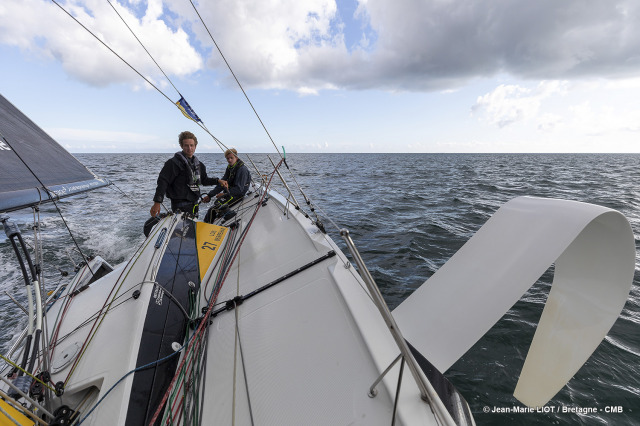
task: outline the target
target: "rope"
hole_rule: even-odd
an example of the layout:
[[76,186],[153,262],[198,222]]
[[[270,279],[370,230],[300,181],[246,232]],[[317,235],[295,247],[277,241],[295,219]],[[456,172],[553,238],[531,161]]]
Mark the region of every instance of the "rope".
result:
[[[236,392],[237,370],[237,362],[238,358],[237,353],[239,345],[239,341],[240,335],[239,335],[238,312],[237,306],[234,299],[235,317],[234,349],[233,377],[233,381],[232,412],[232,425],[235,425],[236,407],[236,398],[237,390]],[[239,298],[240,294],[240,266],[240,260],[237,265],[237,273],[236,294]],[[240,352],[242,357],[241,345],[240,347]],[[242,361],[243,367],[244,372],[244,365]],[[245,380],[246,382],[246,375]]]
[[[26,415],[32,419],[36,423],[44,425],[49,425],[45,421],[30,411],[25,409],[21,405],[16,402],[5,393],[0,390],[0,396],[15,409]],[[14,419],[12,417],[8,416],[9,418]],[[19,426],[22,424],[18,423]]]
[[[20,160],[39,183],[46,192],[56,208],[57,211],[70,235],[72,239],[74,244],[80,253],[84,261],[88,263],[86,258],[80,249],[80,248],[61,211],[58,205],[54,199],[58,197],[48,189],[41,180],[36,174],[29,166],[19,154],[16,150],[3,135],[0,135],[6,144],[12,149],[14,153]],[[93,276],[93,271],[91,271],[91,272]]]
[[[115,190],[135,204],[140,207],[144,206],[143,204],[139,202],[124,191],[113,182],[112,181],[110,186],[113,186],[114,190]],[[168,210],[164,205],[163,203],[162,205],[167,212]]]
[[138,42],[158,68],[180,96],[180,93],[176,87],[171,80],[160,66],[147,49],[144,45],[136,35],[117,10],[113,5],[110,0],[107,1],[115,12]]
[[[111,305],[117,300],[115,295],[113,300],[108,301],[117,286],[116,294],[117,295],[123,285],[125,280],[139,259],[139,253],[151,243],[152,239],[151,237],[141,244],[138,250],[123,269],[107,297],[105,302],[98,313],[98,317],[103,316],[98,323],[97,318],[83,343],[80,354],[75,360],[71,369],[65,380],[65,386],[74,372],[78,364],[83,357],[87,347],[92,340],[107,314],[111,309]],[[100,315],[106,309],[104,315]]]
[[[187,323],[193,320],[193,319],[195,319],[190,317],[186,310],[179,301],[172,293],[172,292],[157,282],[147,281],[146,282],[152,283],[156,286],[161,290],[172,300],[182,313],[187,321]],[[145,282],[141,283],[144,284]]]
[[109,394],[112,391],[125,379],[131,374],[160,364],[175,356],[181,352],[185,348],[186,344],[180,348],[180,349],[169,355],[165,357],[142,366],[136,368],[130,371],[120,378],[103,396],[91,409],[78,423],[79,424],[83,423],[99,405]]
[[[238,340],[239,336],[238,331],[238,312],[235,308],[235,322],[234,345],[233,379],[232,388],[232,418],[231,425],[235,426],[236,406],[236,398],[237,366],[237,362],[238,358],[237,354],[238,348]],[[234,304],[235,307],[235,301]]]
[[[34,252],[37,266],[44,264],[43,251],[40,221],[40,210],[39,206],[32,206],[33,215],[34,245]],[[42,358],[39,363],[38,368],[43,367],[43,370],[50,371],[48,355],[49,348],[48,331],[48,321],[46,313],[47,309],[42,309],[43,311],[41,328],[42,332],[41,338],[42,342]],[[41,270],[38,274],[38,282],[40,286],[41,295],[46,295],[45,277]],[[46,308],[47,299],[46,296],[41,300],[42,307]]]
[[253,105],[246,92],[241,84],[239,80],[236,76],[229,63],[224,55],[221,50],[201,16],[192,0],[189,0],[193,8],[201,22],[205,28],[210,37],[221,56],[235,80],[245,97],[250,106],[276,150],[283,160],[283,157],[257,111]]
[[21,426],[19,422],[14,419],[11,415],[0,406],[0,413],[2,413],[6,419],[8,419],[13,423],[18,426]]
[[24,369],[19,366],[9,359],[4,356],[5,355],[0,354],[0,358],[12,366],[43,385],[53,392],[57,391],[56,390],[45,383],[43,381]]
[[[203,319],[200,323],[194,334],[200,336],[204,334],[205,324],[208,324],[208,318],[210,315],[220,290],[230,271],[230,267],[227,270],[223,277],[219,287],[214,290],[215,292],[210,301]],[[178,377],[176,374],[169,385],[149,424],[154,425],[160,413],[165,405]],[[241,247],[245,237],[255,218],[266,195],[266,190],[262,196],[261,200],[253,214],[247,226],[237,247]],[[186,357],[184,357],[177,371],[181,371],[186,361]],[[238,254],[239,250],[235,250],[235,254],[231,260],[230,265],[232,265]],[[191,341],[187,347],[187,351],[191,351],[193,347],[193,341]],[[269,183],[270,184],[275,174],[275,169],[270,178]],[[281,165],[282,161],[281,159],[277,167]]]
[[[250,106],[276,150],[281,157],[281,161],[274,169],[274,173],[285,159],[276,145],[266,126],[252,103],[246,92],[217,43],[211,32],[205,23],[192,0],[189,1],[203,25]],[[133,66],[117,53],[77,19],[61,6],[56,0],[52,0],[56,5],[88,32],[117,57],[134,71],[145,81],[175,106],[178,107],[167,95],[137,70]],[[138,42],[167,79],[179,95],[182,96],[176,87],[168,76],[160,66],[116,9],[111,1],[107,0],[113,9]],[[84,354],[86,350],[86,346],[90,343],[102,322],[102,320],[96,325],[95,321],[93,327],[83,345],[83,349],[81,355],[76,359],[67,379],[68,380],[75,370],[77,364]],[[236,249],[228,264],[228,268],[233,264],[239,252],[239,248],[244,240],[256,214],[260,207],[259,203],[249,223],[242,233]],[[209,302],[208,313],[209,314],[215,303],[218,293],[228,274],[231,269],[225,268],[226,272],[221,279],[215,279],[219,282],[213,290],[214,295]],[[194,120],[194,122],[213,138],[222,151],[228,148],[209,131],[203,123]],[[106,311],[102,317],[103,319],[112,307],[112,303],[119,297],[105,303],[102,308],[97,314],[96,320],[101,316],[102,312],[106,307]],[[303,196],[308,206],[312,204],[300,186],[291,170],[285,162],[285,164],[290,172],[300,192]],[[166,402],[167,393],[163,399],[154,416],[154,423],[159,412]],[[68,229],[66,222],[52,196],[53,201]],[[195,334],[202,334],[203,321]],[[190,353],[194,342],[190,340],[188,349]],[[270,185],[274,174],[272,174],[268,184],[265,185],[265,189]],[[73,236],[69,231],[79,251],[79,247]],[[116,286],[115,285],[107,299],[108,301]],[[265,199],[266,190],[262,196],[261,202]],[[334,222],[329,219],[335,227],[339,230],[339,228]],[[169,390],[174,386],[174,380],[170,385]],[[116,186],[117,189],[126,196],[124,192]],[[184,365],[184,358],[181,367]],[[314,211],[313,206],[310,210]],[[181,309],[184,313],[184,307]]]
[[163,92],[149,80],[117,53],[108,45],[98,37],[62,6],[55,0],[51,0],[56,5],[77,23],[97,40],[117,57],[128,66],[135,72],[144,80],[149,84],[161,94],[170,102],[175,105],[173,101]]
[[[255,424],[252,410],[252,406],[250,396],[246,366],[243,353],[239,328],[238,310],[236,306],[235,312],[236,322],[236,328],[237,340],[238,346],[240,351],[241,363],[243,370],[243,374],[245,386],[247,394],[247,400],[251,422],[251,426]],[[235,376],[234,378],[234,389],[235,387]],[[234,398],[235,401],[235,395]]]
[[397,408],[400,395],[400,393],[402,382],[404,367],[405,363],[405,359],[406,358],[402,357],[401,362],[398,380],[397,383],[396,392],[394,400],[392,419],[391,426],[394,426],[396,421]]
[[[76,18],[55,0],[51,1],[56,5],[104,46],[119,59],[124,63],[146,82],[163,96],[174,106],[180,110],[180,108],[161,90],[142,74],[126,60],[116,52],[107,44],[98,37],[88,28],[84,25]],[[224,144],[209,131],[204,124],[193,120],[201,128],[212,137],[222,151],[224,151],[228,148]]]

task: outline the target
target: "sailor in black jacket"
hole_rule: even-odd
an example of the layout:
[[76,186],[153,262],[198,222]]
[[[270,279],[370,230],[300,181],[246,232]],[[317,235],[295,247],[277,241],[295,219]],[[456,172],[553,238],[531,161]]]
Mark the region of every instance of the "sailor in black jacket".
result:
[[197,206],[200,196],[199,185],[214,185],[218,183],[218,179],[207,176],[205,165],[199,162],[198,158],[194,155],[197,144],[197,138],[193,133],[185,131],[179,134],[179,141],[182,151],[178,152],[164,164],[157,181],[157,188],[153,199],[154,203],[150,211],[151,216],[157,216],[160,212],[160,207],[165,195],[171,199],[171,208],[174,212],[178,210],[191,213],[197,215]]
[[249,189],[251,178],[250,172],[242,160],[239,159],[236,149],[232,148],[225,151],[225,157],[228,163],[224,176],[219,180],[215,188],[208,193],[203,199],[206,203],[215,196],[217,198],[212,208],[210,208],[205,217],[205,221],[212,223],[218,213],[238,202],[242,199]]

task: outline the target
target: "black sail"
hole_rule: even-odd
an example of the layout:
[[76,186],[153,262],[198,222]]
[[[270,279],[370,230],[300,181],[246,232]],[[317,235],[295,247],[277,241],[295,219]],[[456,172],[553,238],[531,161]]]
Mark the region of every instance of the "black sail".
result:
[[0,94],[0,212],[8,212],[55,199],[69,196],[108,185],[109,182],[96,176],[32,121]]

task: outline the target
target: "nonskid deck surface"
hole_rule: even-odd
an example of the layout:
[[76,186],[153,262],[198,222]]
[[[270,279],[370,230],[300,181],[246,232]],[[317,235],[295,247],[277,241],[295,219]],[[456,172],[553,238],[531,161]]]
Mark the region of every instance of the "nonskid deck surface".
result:
[[176,355],[158,364],[154,364],[155,361],[164,359],[175,352],[174,341],[180,344],[184,341],[189,323],[178,303],[187,310],[193,302],[193,297],[199,289],[198,266],[195,225],[192,221],[183,219],[174,228],[159,266],[155,280],[159,285],[155,287],[149,302],[141,338],[136,367],[150,365],[150,367],[136,372],[134,376],[126,421],[127,425],[148,424],[153,412],[160,402],[167,387],[174,376],[179,359]]
[[[245,301],[237,308],[217,314],[208,329],[208,351],[205,383],[207,403],[203,411],[204,419],[213,416],[222,424],[345,424],[391,424],[394,400],[390,387],[395,391],[398,369],[393,369],[393,385],[379,384],[376,398],[368,397],[369,388],[383,370],[398,354],[397,349],[357,275],[340,252],[336,257],[328,253],[340,251],[332,241],[299,212],[285,211],[284,202],[272,196],[258,213],[218,296],[218,304],[252,292],[266,284],[278,281],[275,285]],[[413,411],[413,419],[425,424],[435,421],[428,406],[420,400],[410,379],[404,384],[407,395],[400,405]],[[251,208],[234,218],[244,227],[248,222]],[[291,273],[308,264],[313,264],[297,274]],[[346,301],[345,291],[356,296]],[[406,402],[416,396],[417,404]],[[358,305],[357,311],[351,311],[353,303]],[[401,413],[399,423],[408,418]]]

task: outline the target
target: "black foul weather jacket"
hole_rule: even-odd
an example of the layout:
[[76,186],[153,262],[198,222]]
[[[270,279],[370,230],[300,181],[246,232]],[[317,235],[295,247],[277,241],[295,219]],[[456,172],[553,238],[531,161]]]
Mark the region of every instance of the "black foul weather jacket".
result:
[[172,200],[172,208],[182,203],[197,203],[200,195],[197,185],[214,185],[218,182],[217,178],[208,177],[206,173],[206,168],[204,164],[200,163],[195,155],[188,161],[181,152],[177,152],[172,159],[166,161],[158,177],[157,184],[157,188],[152,201],[162,203],[165,195]]
[[[245,195],[249,188],[251,180],[251,176],[249,171],[245,164],[239,158],[233,166],[227,166],[225,173],[221,180],[228,182],[229,190],[229,195],[236,199],[241,198]],[[209,192],[208,196],[213,197],[218,193],[224,191],[221,186],[217,185],[214,189]]]

